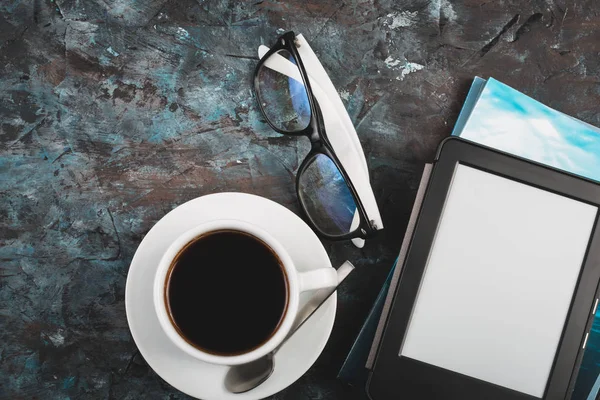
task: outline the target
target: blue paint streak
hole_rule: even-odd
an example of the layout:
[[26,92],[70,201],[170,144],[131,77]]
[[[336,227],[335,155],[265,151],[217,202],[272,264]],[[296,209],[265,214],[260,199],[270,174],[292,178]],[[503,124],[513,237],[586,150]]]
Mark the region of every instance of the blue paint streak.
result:
[[76,378],[74,377],[67,377],[63,382],[63,389],[67,390],[73,388],[75,384]]
[[38,370],[40,365],[36,354],[31,355],[33,356],[28,357],[26,361],[25,362],[25,368],[30,371]]

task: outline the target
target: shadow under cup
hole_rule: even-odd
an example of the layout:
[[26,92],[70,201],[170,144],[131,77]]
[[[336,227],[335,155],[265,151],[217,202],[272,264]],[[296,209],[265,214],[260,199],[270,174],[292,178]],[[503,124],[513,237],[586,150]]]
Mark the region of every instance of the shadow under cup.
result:
[[287,312],[290,294],[289,281],[282,262],[273,249],[260,239],[248,233],[236,230],[224,229],[205,233],[193,239],[180,250],[171,263],[166,276],[164,288],[164,300],[170,321],[177,332],[188,344],[205,353],[221,356],[235,356],[251,352],[269,341],[279,329]]

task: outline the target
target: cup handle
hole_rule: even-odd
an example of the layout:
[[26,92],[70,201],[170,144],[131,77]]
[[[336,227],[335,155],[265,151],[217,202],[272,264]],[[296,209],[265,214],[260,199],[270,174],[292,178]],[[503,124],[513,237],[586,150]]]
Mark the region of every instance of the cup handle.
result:
[[[328,299],[336,289],[332,287],[333,288],[323,288],[314,293],[307,302],[298,312],[291,332],[293,332],[322,305],[324,301]],[[354,267],[349,261],[345,261],[336,271],[336,279],[337,285],[340,285],[354,269]]]
[[301,292],[311,291],[318,289],[335,287],[338,283],[338,278],[336,270],[330,267],[303,272],[298,272],[299,290]]

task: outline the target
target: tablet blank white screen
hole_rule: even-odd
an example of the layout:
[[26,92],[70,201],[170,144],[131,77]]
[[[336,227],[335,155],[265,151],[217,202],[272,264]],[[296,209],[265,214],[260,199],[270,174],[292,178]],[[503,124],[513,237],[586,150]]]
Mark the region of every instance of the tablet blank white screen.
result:
[[432,247],[400,355],[541,398],[544,392],[579,274],[597,211],[596,207],[543,190],[463,165],[458,164]]

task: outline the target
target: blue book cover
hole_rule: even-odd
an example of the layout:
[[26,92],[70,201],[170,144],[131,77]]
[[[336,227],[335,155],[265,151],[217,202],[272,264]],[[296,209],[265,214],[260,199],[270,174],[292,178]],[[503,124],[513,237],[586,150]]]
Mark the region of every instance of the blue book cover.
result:
[[452,134],[470,140],[525,158],[600,182],[600,129],[557,111],[492,78],[485,80],[476,77]]

